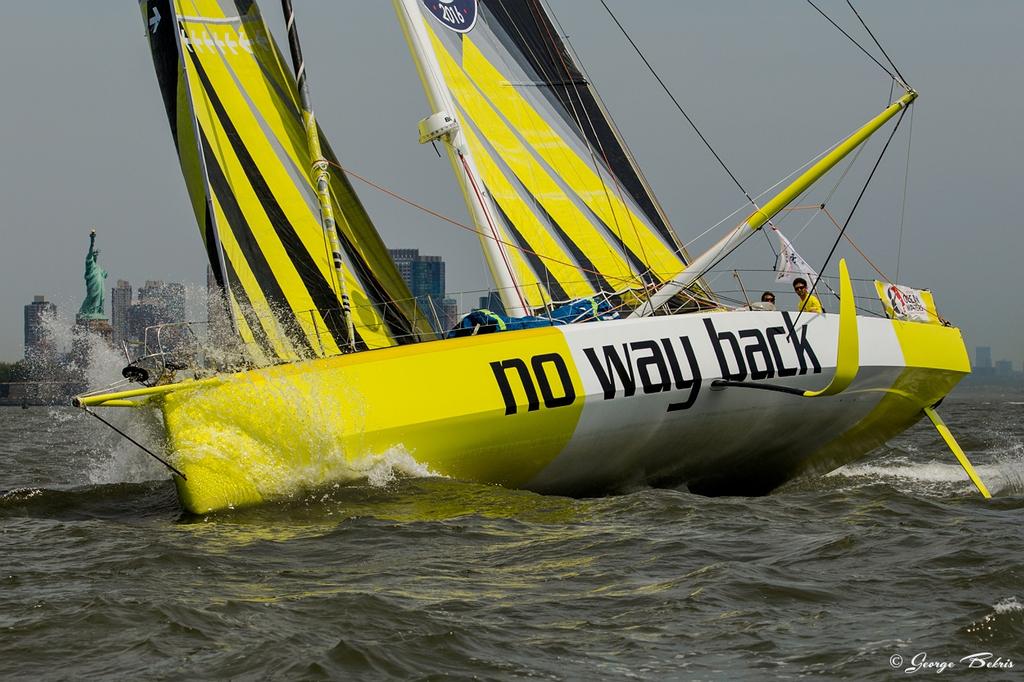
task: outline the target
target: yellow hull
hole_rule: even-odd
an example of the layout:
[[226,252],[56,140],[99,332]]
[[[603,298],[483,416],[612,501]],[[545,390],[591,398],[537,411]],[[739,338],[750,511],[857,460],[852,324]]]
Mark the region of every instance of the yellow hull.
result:
[[[772,333],[779,313],[715,313],[502,333],[414,345],[248,371],[213,381],[180,384],[157,397],[165,418],[173,460],[187,479],[176,478],[182,506],[195,513],[254,504],[314,487],[364,476],[378,463],[412,467],[416,472],[553,493],[588,494],[633,484],[687,484],[693,491],[711,494],[763,494],[792,478],[822,474],[858,458],[921,419],[922,409],[941,400],[969,370],[966,349],[956,328],[859,318],[862,366],[855,382],[840,395],[810,400],[768,391],[711,387],[711,382],[742,364],[761,382],[809,389],[824,383],[834,365],[836,316],[816,315],[805,328],[814,363],[807,362]],[[733,347],[723,331],[731,328],[753,345]],[[747,328],[765,330],[773,352]],[[608,360],[610,352],[623,360],[621,368]]]

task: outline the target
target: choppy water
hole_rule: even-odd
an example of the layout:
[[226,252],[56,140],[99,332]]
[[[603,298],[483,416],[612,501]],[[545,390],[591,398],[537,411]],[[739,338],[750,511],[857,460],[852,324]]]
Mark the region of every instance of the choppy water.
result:
[[[917,665],[920,677],[952,661],[955,673],[1016,680],[1024,669],[1024,395],[960,392],[940,409],[996,497],[983,501],[928,425],[921,424],[866,461],[817,481],[797,484],[764,498],[702,498],[683,491],[646,489],[615,497],[575,500],[440,479],[374,475],[372,480],[318,491],[287,502],[206,517],[184,517],[177,508],[173,487],[154,464],[83,414],[66,409],[0,409],[0,678],[39,679],[120,678],[126,679],[525,678],[751,679],[835,676],[890,679]],[[978,652],[1015,667],[972,671],[962,658]]]

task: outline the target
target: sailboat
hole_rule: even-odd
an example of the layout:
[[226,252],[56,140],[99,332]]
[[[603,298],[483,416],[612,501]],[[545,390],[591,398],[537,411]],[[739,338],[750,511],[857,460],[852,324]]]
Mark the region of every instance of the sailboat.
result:
[[701,277],[912,102],[918,94],[909,88],[854,134],[837,145],[706,251],[690,258],[596,93],[540,3],[523,0],[393,0],[397,17],[424,85],[429,108],[419,125],[419,140],[445,149],[474,225],[504,310],[477,311],[447,334],[411,294],[315,120],[291,1],[283,0],[292,69],[253,0],[140,0],[153,60],[187,188],[225,311],[228,350],[206,366],[185,363],[164,346],[124,370],[139,387],[114,387],[78,396],[75,404],[95,413],[98,408],[158,409],[167,431],[167,458],[183,508],[194,513],[251,505],[339,480],[354,461],[400,453],[431,474],[555,494],[590,495],[641,485],[685,486],[694,493],[760,495],[798,478],[822,475],[863,456],[927,415],[940,424],[934,408],[970,370],[962,336],[954,326],[857,313],[846,261],[840,261],[839,313],[812,314],[726,306]]

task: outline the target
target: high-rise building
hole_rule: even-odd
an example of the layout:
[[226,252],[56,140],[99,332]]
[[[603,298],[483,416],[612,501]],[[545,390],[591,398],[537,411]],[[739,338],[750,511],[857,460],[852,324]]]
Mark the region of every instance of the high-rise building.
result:
[[995,362],[994,369],[996,376],[1005,377],[1010,377],[1013,373],[1012,361],[1008,360],[1000,360]]
[[[159,280],[148,280],[138,290],[137,302],[127,308],[127,339],[134,352],[156,352],[156,337],[146,339],[146,330],[159,325],[178,324],[187,322],[185,286],[179,283],[165,283]],[[176,338],[182,336],[182,329],[175,332],[166,331],[162,334],[165,341],[172,336]],[[147,343],[155,347],[146,347]]]
[[444,312],[443,327],[446,330],[452,329],[457,323],[459,318],[458,313],[458,302],[452,298],[445,298],[443,301],[443,308]]
[[50,341],[45,324],[45,319],[56,315],[56,306],[51,302],[47,302],[44,295],[35,295],[31,304],[24,305],[24,341],[25,357],[29,358],[45,354],[51,350]]
[[973,369],[974,373],[981,375],[990,375],[994,373],[991,351],[991,347],[985,346],[976,346],[975,363]]
[[[162,323],[163,311],[162,307],[149,303],[139,303],[132,304],[128,311],[128,322],[129,330],[128,335],[129,343],[135,353],[142,351],[146,342],[155,343],[154,339],[146,339],[147,330]],[[148,352],[154,352],[151,348]]]
[[445,263],[441,257],[420,255],[418,249],[393,249],[389,252],[398,269],[399,273],[410,289],[424,313],[428,315],[436,327],[447,328],[447,315],[445,311]]
[[485,309],[500,315],[505,315],[505,307],[498,292],[491,291],[487,296],[483,296],[479,298],[479,308]]
[[413,262],[419,257],[419,253],[418,249],[389,249],[389,253],[396,266],[401,277],[411,289],[413,277]]
[[118,348],[126,341],[130,339],[129,330],[129,309],[132,304],[132,288],[129,282],[125,280],[118,280],[116,286],[111,289],[111,321],[114,343]]
[[445,264],[440,256],[421,256],[413,262],[412,279],[412,286],[414,293],[418,296],[431,296],[438,299],[443,299],[445,294]]
[[162,281],[147,280],[144,286],[138,289],[138,304],[151,305],[158,309],[157,316],[158,324],[164,324],[181,323],[187,321],[186,310],[186,290],[184,284],[172,282],[166,284]]

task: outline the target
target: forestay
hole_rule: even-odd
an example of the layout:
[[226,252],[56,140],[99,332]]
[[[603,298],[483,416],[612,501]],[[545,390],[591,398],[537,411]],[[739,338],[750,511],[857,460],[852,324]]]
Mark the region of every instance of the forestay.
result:
[[[346,333],[339,309],[339,282],[321,226],[319,206],[309,174],[310,165],[296,85],[254,1],[238,0],[143,0],[140,5],[145,17],[154,64],[190,197],[217,283],[226,291],[235,328],[254,356],[274,361],[339,354]],[[384,347],[433,336],[430,325],[417,308],[369,218],[345,176],[333,167],[330,188],[351,302],[358,349]],[[327,159],[337,164],[321,132],[321,142]]]
[[[426,0],[395,0],[402,21],[424,22],[425,35],[416,25],[406,32],[414,42],[425,36],[423,47],[413,44],[429,94],[435,79],[442,81],[456,107],[455,115],[465,136],[466,151],[493,206],[494,225],[480,226],[482,232],[496,231],[499,239],[511,245],[505,253],[521,298],[534,309],[551,301],[659,284],[685,268],[684,250],[607,114],[540,3],[533,0],[467,0],[443,3]],[[433,60],[417,55],[418,46],[435,54],[437,73],[433,73]],[[474,201],[472,185],[464,188],[469,201]]]

